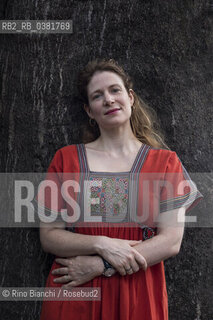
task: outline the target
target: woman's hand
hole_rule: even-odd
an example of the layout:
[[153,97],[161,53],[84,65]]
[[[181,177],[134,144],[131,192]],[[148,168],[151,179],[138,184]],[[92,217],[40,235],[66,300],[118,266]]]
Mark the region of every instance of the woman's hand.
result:
[[100,255],[105,259],[123,276],[127,274],[131,274],[137,272],[141,267],[145,271],[147,267],[146,259],[133,247],[138,244],[142,242],[140,241],[130,240],[126,240],[101,236],[99,239],[96,249],[98,254]]
[[78,257],[62,258],[56,258],[56,262],[62,265],[63,267],[52,270],[53,275],[61,276],[54,279],[54,283],[62,283],[62,284],[66,283],[63,288],[75,287],[83,284],[89,281],[102,274],[104,270],[104,265],[101,257],[97,256],[76,256]]

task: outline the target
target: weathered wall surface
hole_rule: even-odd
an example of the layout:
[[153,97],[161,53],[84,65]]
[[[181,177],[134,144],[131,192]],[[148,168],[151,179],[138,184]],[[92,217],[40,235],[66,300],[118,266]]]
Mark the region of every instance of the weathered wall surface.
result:
[[[44,172],[57,149],[65,145],[80,142],[83,112],[76,98],[75,78],[78,70],[94,57],[111,57],[119,61],[135,80],[135,89],[157,112],[167,137],[167,141],[171,148],[176,151],[187,169],[192,172],[211,172],[213,167],[212,156],[213,139],[212,108],[211,100],[212,96],[210,55],[212,47],[212,21],[213,9],[208,1],[200,0],[130,1],[55,1],[3,0],[0,6],[1,19],[73,19],[73,34],[36,34],[32,35],[20,34],[1,35],[1,98],[0,113],[1,147],[0,172]],[[210,228],[188,228],[185,233],[181,254],[165,263],[168,287],[170,311],[170,320],[212,320],[212,293],[210,289],[210,259],[212,234]],[[1,286],[44,286],[46,277],[52,261],[52,257],[43,253],[39,245],[38,229],[1,229],[1,253],[0,257],[1,277]],[[1,302],[1,318],[5,320],[17,319],[38,320],[40,309],[40,302]]]

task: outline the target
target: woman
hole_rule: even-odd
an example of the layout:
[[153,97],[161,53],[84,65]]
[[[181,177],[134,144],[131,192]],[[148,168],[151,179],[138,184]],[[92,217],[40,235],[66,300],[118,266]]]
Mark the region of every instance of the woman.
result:
[[[75,223],[65,223],[63,220],[51,223],[41,223],[40,234],[41,243],[44,250],[58,256],[54,262],[47,281],[47,287],[97,287],[101,287],[101,301],[46,301],[42,304],[41,320],[78,319],[147,320],[168,319],[168,306],[163,261],[179,252],[185,226],[175,223],[201,196],[192,183],[176,154],[168,150],[161,137],[154,128],[148,109],[135,93],[130,79],[119,65],[112,60],[96,60],[89,63],[79,76],[79,91],[84,104],[84,108],[88,115],[91,128],[90,133],[86,135],[87,143],[68,146],[58,150],[49,167],[48,175],[54,174],[54,182],[60,187],[66,178],[64,174],[69,173],[76,174],[80,192],[77,197],[72,193],[81,210],[81,219]],[[73,214],[71,206],[58,195],[57,210],[53,210],[48,195],[43,205],[46,209],[59,212],[63,209],[67,209],[69,215]],[[180,185],[184,181],[184,188],[180,189]]]

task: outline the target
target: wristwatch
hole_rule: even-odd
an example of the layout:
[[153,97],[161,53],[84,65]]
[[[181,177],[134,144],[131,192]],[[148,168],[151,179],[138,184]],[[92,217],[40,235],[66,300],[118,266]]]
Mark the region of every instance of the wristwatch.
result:
[[110,277],[114,274],[115,270],[110,263],[109,263],[103,258],[102,258],[104,265],[104,270],[102,274],[103,275],[107,277]]

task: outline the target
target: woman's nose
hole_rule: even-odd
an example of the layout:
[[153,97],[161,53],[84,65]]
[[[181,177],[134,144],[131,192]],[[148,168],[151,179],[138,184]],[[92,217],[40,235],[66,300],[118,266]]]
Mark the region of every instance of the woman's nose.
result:
[[110,104],[114,102],[114,97],[109,93],[105,93],[104,96],[104,103],[105,105]]

